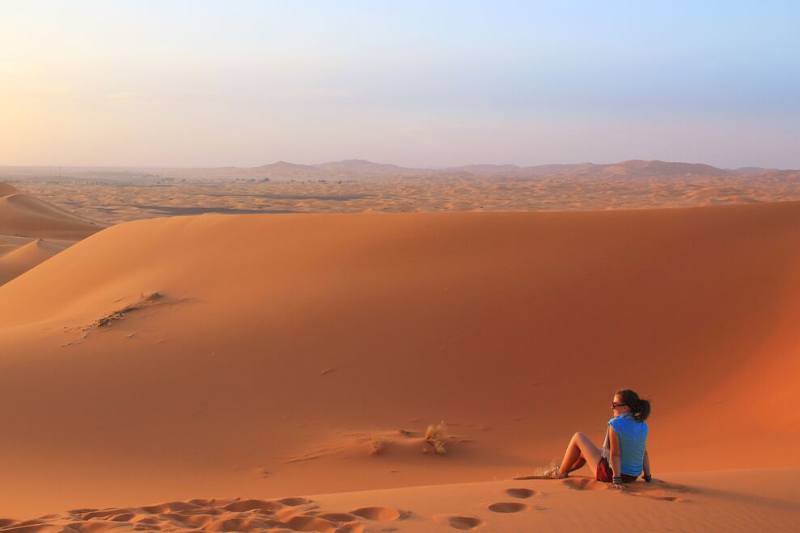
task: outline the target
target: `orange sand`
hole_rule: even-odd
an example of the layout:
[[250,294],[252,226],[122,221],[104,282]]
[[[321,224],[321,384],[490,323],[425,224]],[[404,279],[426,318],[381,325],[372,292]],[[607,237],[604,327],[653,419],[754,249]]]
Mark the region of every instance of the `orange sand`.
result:
[[71,245],[73,241],[33,239],[16,247],[0,256],[0,285],[29,270],[35,266]]
[[[639,529],[752,530],[755,523],[777,531],[797,521],[797,438],[800,434],[798,332],[800,313],[800,203],[663,210],[567,213],[236,216],[210,215],[130,222],[98,232],[0,287],[0,404],[3,408],[0,448],[0,516],[26,517],[69,509],[116,507],[121,524],[148,518],[137,504],[230,496],[271,501],[286,496],[363,491],[310,497],[324,513],[353,512],[361,507],[386,507],[366,514],[393,518],[389,527],[423,531],[452,527],[451,516],[475,517],[486,531],[567,530],[609,527],[623,505],[632,509],[629,525]],[[584,482],[507,482],[560,455],[570,434],[579,429],[601,439],[612,390],[629,385],[654,401],[651,450],[654,472],[668,484],[634,489],[635,498],[607,491],[572,491]],[[266,504],[275,527],[314,527],[306,505]],[[422,437],[426,425],[446,421],[445,455],[436,455]],[[784,470],[725,474],[668,474],[742,468]],[[520,513],[496,513],[487,506],[502,502],[523,503]],[[514,487],[535,490],[533,498],[516,498],[503,492]],[[367,516],[355,519],[353,527],[379,528]],[[53,522],[79,520],[88,512],[52,517]],[[154,514],[156,525],[170,519],[168,506]],[[221,506],[205,501],[201,515]],[[400,488],[447,483],[447,487]]]
[[99,230],[101,226],[72,215],[53,205],[17,191],[17,189],[8,184],[0,183],[0,285],[25,272],[79,240]]
[[26,521],[0,521],[0,531],[60,530],[67,527],[80,531],[126,530],[289,531],[351,532],[388,531],[431,532],[454,531],[648,531],[714,532],[794,531],[800,518],[800,492],[797,488],[798,470],[764,471],[755,470],[692,474],[672,474],[669,482],[657,481],[650,485],[638,483],[620,492],[588,478],[577,478],[560,481],[497,481],[403,488],[269,499],[222,499],[200,498],[131,507],[82,508]]

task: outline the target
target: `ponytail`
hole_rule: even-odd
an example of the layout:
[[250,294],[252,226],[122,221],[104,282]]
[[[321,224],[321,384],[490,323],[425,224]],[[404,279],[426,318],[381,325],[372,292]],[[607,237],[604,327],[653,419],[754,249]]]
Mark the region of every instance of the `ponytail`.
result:
[[650,413],[651,409],[650,401],[641,399],[639,399],[636,406],[633,410],[633,414],[634,418],[640,421],[643,421],[647,419]]
[[620,396],[625,404],[630,408],[631,413],[635,420],[641,422],[645,420],[649,417],[651,410],[651,406],[650,401],[639,398],[639,396],[635,391],[628,389],[617,390],[615,394]]

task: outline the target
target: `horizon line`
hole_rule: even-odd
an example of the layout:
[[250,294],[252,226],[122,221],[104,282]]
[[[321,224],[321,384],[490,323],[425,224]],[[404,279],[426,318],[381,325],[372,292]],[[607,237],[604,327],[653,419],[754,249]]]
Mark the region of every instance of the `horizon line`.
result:
[[282,159],[275,160],[271,162],[253,165],[231,164],[209,165],[140,164],[101,164],[97,165],[67,164],[0,164],[0,169],[11,168],[35,169],[39,168],[60,169],[98,169],[109,170],[134,169],[138,170],[149,169],[179,169],[183,170],[200,169],[223,169],[227,168],[248,169],[253,169],[284,164],[311,167],[315,168],[320,166],[341,163],[362,163],[385,166],[393,166],[403,170],[434,171],[484,166],[491,167],[515,167],[519,169],[527,169],[554,166],[579,166],[583,165],[604,166],[615,165],[636,162],[697,165],[705,165],[721,170],[731,170],[754,169],[777,171],[792,171],[800,169],[753,165],[744,165],[733,167],[719,166],[703,161],[694,161],[634,158],[601,162],[588,161],[572,162],[557,162],[533,164],[523,164],[507,162],[492,163],[488,162],[466,163],[437,166],[409,166],[360,158],[346,158],[312,163],[300,163]]

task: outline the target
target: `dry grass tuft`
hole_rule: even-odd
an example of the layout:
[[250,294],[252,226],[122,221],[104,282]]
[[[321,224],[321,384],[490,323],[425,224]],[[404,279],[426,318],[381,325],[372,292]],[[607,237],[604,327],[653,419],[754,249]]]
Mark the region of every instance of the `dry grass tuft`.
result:
[[445,445],[445,441],[447,437],[447,430],[445,422],[443,421],[438,424],[429,425],[426,430],[425,435],[425,441],[433,450],[438,455],[444,455],[447,453]]
[[370,441],[370,455],[378,455],[382,453],[386,448],[386,444],[383,440],[372,438]]
[[88,326],[84,328],[85,331],[90,329],[110,327],[115,322],[122,320],[129,314],[150,305],[158,303],[163,299],[164,295],[159,292],[154,292],[149,294],[142,293],[138,302],[126,306],[98,319]]

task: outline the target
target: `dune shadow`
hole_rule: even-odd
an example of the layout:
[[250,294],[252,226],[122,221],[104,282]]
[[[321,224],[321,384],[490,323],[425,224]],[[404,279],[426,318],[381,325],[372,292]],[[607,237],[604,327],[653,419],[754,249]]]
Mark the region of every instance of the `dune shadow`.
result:
[[624,492],[631,496],[636,496],[671,502],[685,502],[690,501],[685,495],[693,495],[711,497],[732,502],[752,505],[756,504],[774,509],[800,511],[800,504],[782,499],[713,488],[686,485],[659,480],[655,480],[651,483],[638,482],[627,485]]

